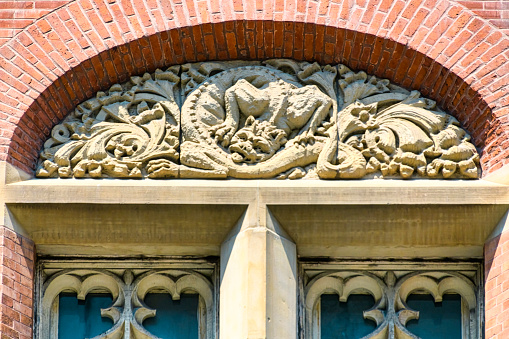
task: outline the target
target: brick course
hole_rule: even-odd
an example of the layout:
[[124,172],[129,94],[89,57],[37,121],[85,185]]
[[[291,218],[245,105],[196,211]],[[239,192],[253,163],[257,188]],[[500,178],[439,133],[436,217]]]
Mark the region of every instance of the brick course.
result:
[[72,0],[38,0],[34,1],[20,0],[13,0],[9,1],[0,1],[0,45],[5,43],[27,26],[31,24],[36,20],[49,13],[55,9],[66,4]]
[[472,0],[468,1],[458,0],[458,2],[471,10],[476,14],[483,18],[487,19],[494,25],[500,28],[507,34],[509,34],[509,0],[480,0],[474,1]]
[[1,338],[32,339],[33,313],[33,306],[34,272],[35,249],[32,241],[3,226],[0,226],[0,318],[0,328]]

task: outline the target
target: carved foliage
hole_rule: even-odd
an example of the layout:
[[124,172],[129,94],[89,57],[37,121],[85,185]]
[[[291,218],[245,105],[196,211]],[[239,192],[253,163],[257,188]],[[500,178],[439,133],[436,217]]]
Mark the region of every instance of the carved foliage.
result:
[[334,273],[324,273],[311,280],[306,288],[305,302],[306,312],[306,339],[319,339],[319,333],[318,307],[321,294],[338,294],[340,302],[346,302],[351,294],[371,294],[376,302],[372,308],[363,312],[364,318],[374,321],[377,326],[373,332],[361,339],[384,339],[389,338],[420,339],[407,330],[405,326],[409,320],[419,319],[419,312],[407,307],[406,300],[411,293],[420,293],[431,294],[436,302],[441,302],[444,294],[450,293],[459,294],[462,298],[462,302],[469,313],[466,317],[465,338],[477,338],[478,334],[476,326],[477,309],[476,288],[470,279],[460,273],[446,272],[424,272],[404,273],[398,278],[394,272],[388,271],[382,277],[369,272],[346,271]]
[[175,69],[171,68],[165,72],[159,71],[151,75],[146,73],[143,77],[132,77],[129,83],[112,86],[107,93],[99,92],[96,97],[80,104],[72,114],[52,130],[51,137],[45,144],[41,156],[41,163],[37,171],[37,176],[82,177],[88,175],[92,177],[100,177],[104,175],[123,178],[140,178],[145,175],[153,176],[146,166],[150,159],[168,159],[174,161],[178,159],[180,113],[175,98],[177,85],[181,79],[174,73]]
[[228,178],[320,178],[327,179],[377,177],[477,178],[479,173],[479,157],[468,135],[454,118],[436,108],[434,101],[420,97],[420,92],[410,92],[389,82],[361,72],[354,72],[343,65],[329,66],[278,59],[261,62],[210,62],[177,66],[140,77],[133,77],[129,83],[114,86],[106,93],[99,92],[96,97],[79,105],[71,115],[53,129],[50,139],[45,143],[37,172],[37,177],[99,177],[104,176],[128,178]]
[[39,338],[57,338],[58,309],[54,307],[59,294],[63,292],[75,292],[79,300],[84,300],[89,292],[109,293],[113,298],[113,305],[106,309],[101,309],[101,316],[110,318],[113,322],[112,328],[92,339],[124,339],[133,338],[158,339],[143,327],[143,321],[148,318],[156,316],[157,311],[146,306],[143,300],[147,294],[153,292],[170,294],[173,300],[179,300],[182,293],[194,293],[199,294],[200,334],[200,339],[210,339],[215,337],[215,317],[213,287],[207,278],[195,272],[184,270],[151,270],[135,274],[130,270],[124,270],[123,273],[101,269],[81,270],[63,270],[54,274],[44,283],[39,311],[40,322],[39,333]]

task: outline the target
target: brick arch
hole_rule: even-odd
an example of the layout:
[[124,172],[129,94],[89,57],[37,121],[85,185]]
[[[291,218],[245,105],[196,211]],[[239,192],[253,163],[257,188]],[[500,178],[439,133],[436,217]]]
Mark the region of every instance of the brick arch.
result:
[[243,3],[232,0],[170,2],[161,8],[156,0],[134,1],[75,0],[36,21],[0,48],[1,59],[0,70],[0,160],[5,160],[26,171],[32,171],[42,144],[53,126],[70,112],[75,105],[114,83],[126,81],[129,76],[169,65],[195,61],[284,57],[326,63],[343,63],[356,70],[363,70],[391,80],[405,87],[419,90],[425,95],[438,101],[441,106],[456,116],[471,133],[481,152],[484,174],[503,166],[507,162],[509,138],[507,132],[509,95],[504,88],[508,83],[509,38],[489,23],[458,4],[448,0],[436,1],[427,0],[393,1],[364,0],[346,1],[340,4],[331,1],[307,2],[303,0],[288,0],[284,3],[271,0]]

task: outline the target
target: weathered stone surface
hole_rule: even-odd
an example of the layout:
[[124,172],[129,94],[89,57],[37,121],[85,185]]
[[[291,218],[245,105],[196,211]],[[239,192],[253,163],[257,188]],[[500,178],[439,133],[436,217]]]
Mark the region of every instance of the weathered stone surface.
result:
[[44,145],[36,175],[40,177],[58,177],[183,178],[226,178],[333,179],[375,177],[477,178],[479,174],[479,156],[468,135],[453,117],[436,108],[434,101],[421,97],[418,91],[410,92],[389,82],[361,72],[354,72],[343,65],[332,66],[278,59],[261,62],[210,62],[177,66],[140,77],[133,77],[129,83],[113,86],[107,94],[99,92],[96,97],[79,105],[71,115],[53,129],[51,137]]
[[[79,105],[74,112],[52,130],[51,137],[46,142],[40,156],[41,162],[36,174],[39,177],[57,176],[62,177],[100,177],[105,176],[123,178],[135,178],[161,176],[161,173],[154,174],[149,164],[152,159],[167,159],[171,161],[178,161],[180,111],[176,101],[178,95],[177,86],[180,80],[177,67],[173,67],[164,72],[158,70],[153,75],[147,74],[141,77],[132,77],[129,83],[113,85],[107,93],[98,92],[96,97]],[[172,173],[164,173],[166,177]]]

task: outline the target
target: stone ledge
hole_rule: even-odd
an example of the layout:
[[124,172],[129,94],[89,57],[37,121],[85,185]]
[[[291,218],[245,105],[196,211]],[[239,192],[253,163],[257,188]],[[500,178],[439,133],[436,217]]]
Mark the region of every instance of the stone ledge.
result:
[[23,231],[37,243],[38,254],[59,255],[123,255],[128,256],[161,255],[219,255],[221,246],[230,231],[241,222],[252,227],[270,227],[268,219],[272,216],[296,244],[298,255],[310,257],[377,258],[471,258],[482,257],[483,244],[509,207],[509,187],[485,181],[381,180],[332,181],[314,180],[281,181],[273,180],[172,180],[166,181],[144,180],[137,181],[76,179],[33,179],[5,185],[2,194],[6,208],[6,225]]
[[476,204],[502,205],[509,204],[509,187],[504,185],[481,180],[362,180],[340,181],[314,180],[172,180],[159,181],[155,180],[128,180],[60,179],[34,179],[6,185],[2,193],[5,203],[51,204],[56,203],[117,204],[250,204],[256,201],[270,205],[290,204],[373,205],[406,205],[410,204],[425,205]]

